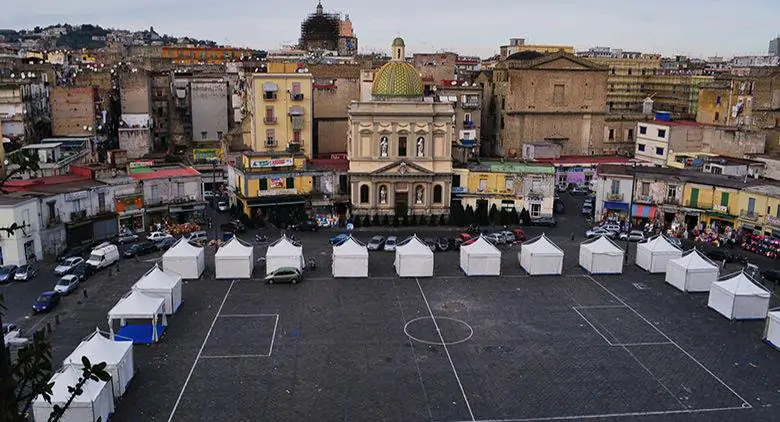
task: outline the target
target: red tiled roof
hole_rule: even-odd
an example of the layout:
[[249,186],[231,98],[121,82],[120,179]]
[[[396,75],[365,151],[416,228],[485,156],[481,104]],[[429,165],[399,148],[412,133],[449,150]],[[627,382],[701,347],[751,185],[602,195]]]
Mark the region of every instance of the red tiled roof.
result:
[[345,159],[311,159],[309,162],[313,169],[320,170],[336,170],[347,171],[349,167],[349,161]]
[[46,185],[55,185],[90,180],[90,178],[78,175],[69,174],[65,175],[49,176],[48,177],[18,180],[10,180],[6,181],[3,187],[5,190],[10,192],[15,191],[22,191],[31,190],[35,187]]
[[544,163],[549,163],[555,165],[578,164],[590,164],[594,165],[603,164],[614,164],[629,163],[631,158],[620,156],[601,156],[579,155],[571,155],[569,156],[562,156],[558,158],[550,159],[537,159],[536,161]]
[[169,178],[193,176],[199,176],[200,174],[196,169],[189,167],[185,168],[169,169],[156,170],[151,172],[141,173],[135,173],[131,175],[133,179],[138,180],[147,180],[163,178]]

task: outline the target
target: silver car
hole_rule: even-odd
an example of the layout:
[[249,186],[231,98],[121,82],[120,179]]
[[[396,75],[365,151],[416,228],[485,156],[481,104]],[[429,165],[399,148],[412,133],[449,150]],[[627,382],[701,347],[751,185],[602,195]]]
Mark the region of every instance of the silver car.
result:
[[367,249],[371,251],[377,251],[382,249],[385,243],[385,238],[382,236],[373,236],[367,244]]
[[37,270],[32,267],[30,264],[25,264],[18,267],[16,272],[14,276],[14,280],[21,281],[29,281],[37,275]]
[[63,295],[67,295],[74,291],[78,285],[80,281],[79,277],[73,274],[69,274],[62,277],[54,287],[54,291]]
[[386,241],[384,245],[384,250],[392,252],[396,250],[397,238],[396,236],[389,236]]

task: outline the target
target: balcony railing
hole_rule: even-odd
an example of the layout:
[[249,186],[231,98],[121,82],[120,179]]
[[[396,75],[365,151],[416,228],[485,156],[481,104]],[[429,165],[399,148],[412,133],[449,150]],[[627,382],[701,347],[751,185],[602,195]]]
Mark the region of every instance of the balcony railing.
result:
[[610,201],[623,201],[624,197],[625,196],[621,193],[611,193],[607,195],[607,200]]
[[711,209],[713,204],[710,202],[698,201],[693,201],[689,199],[685,201],[684,206],[686,207],[698,209],[702,209],[706,210]]
[[469,100],[466,101],[461,103],[462,108],[467,109],[473,109],[481,107],[479,101],[472,101],[474,100],[468,101]]
[[144,198],[144,205],[148,207],[153,206],[162,205],[164,202],[163,198],[157,197],[155,198]]
[[664,204],[669,205],[675,205],[679,206],[681,203],[681,202],[680,198],[672,197],[668,197],[664,199]]
[[276,139],[270,138],[269,138],[265,140],[265,147],[270,148],[276,147],[277,143]]
[[303,101],[304,99],[304,94],[302,93],[291,93],[290,95],[290,99],[293,101]]
[[277,122],[277,118],[274,116],[266,116],[265,118],[264,116],[263,122],[266,124],[276,124]]
[[286,150],[291,153],[300,152],[301,148],[301,144],[299,139],[298,141],[292,141],[287,144],[287,146]]
[[652,195],[648,194],[644,195],[637,195],[635,198],[635,202],[640,203],[642,203],[651,204],[656,202]]
[[277,95],[276,92],[264,92],[263,96],[263,100],[268,101],[274,101],[277,99]]
[[472,129],[474,126],[474,122],[469,120],[467,120],[463,122],[463,125],[465,129]]
[[76,222],[78,221],[85,220],[86,219],[88,215],[86,210],[80,210],[78,211],[74,211],[70,213],[70,218],[72,222]]
[[754,210],[749,210],[743,209],[741,210],[740,211],[740,217],[744,218],[745,219],[756,221],[761,215]]

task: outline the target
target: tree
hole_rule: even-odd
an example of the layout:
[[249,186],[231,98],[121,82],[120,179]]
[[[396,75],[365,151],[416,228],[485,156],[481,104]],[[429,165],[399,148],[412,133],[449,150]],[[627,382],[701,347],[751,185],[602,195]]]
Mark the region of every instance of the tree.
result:
[[400,223],[399,220],[398,215],[394,215],[393,217],[393,221],[392,223],[393,227],[399,227]]
[[371,227],[371,221],[369,215],[365,215],[362,222],[363,227]]
[[441,215],[440,216],[438,225],[442,226],[446,225],[445,217],[443,214]]
[[382,221],[381,225],[386,227],[390,225],[390,221],[388,215],[386,214],[382,217]]
[[402,221],[402,225],[405,227],[409,226],[409,220],[408,215],[404,215]]
[[506,209],[502,208],[499,213],[499,221],[500,225],[505,226],[509,224],[509,218],[510,220],[509,213]]
[[380,219],[378,214],[374,214],[374,215],[372,219],[372,225],[375,226],[379,226],[380,224]]
[[488,219],[491,224],[496,224],[498,221],[499,216],[498,215],[499,212],[497,207],[495,203],[491,206],[488,216]]
[[531,224],[531,218],[530,214],[526,208],[523,208],[521,212],[519,217],[522,222],[523,225],[526,226]]
[[7,168],[13,166],[14,168],[5,175],[0,181],[0,193],[8,193],[4,187],[7,181],[17,174],[29,171],[34,173],[34,174],[40,171],[39,157],[28,150],[21,149],[11,153],[7,156],[4,163]]
[[412,215],[410,219],[409,224],[409,225],[414,226],[416,226],[418,223],[418,219],[417,215],[413,214]]
[[465,210],[464,217],[464,224],[462,225],[468,225],[477,223],[475,214],[474,210],[471,205],[468,205]]

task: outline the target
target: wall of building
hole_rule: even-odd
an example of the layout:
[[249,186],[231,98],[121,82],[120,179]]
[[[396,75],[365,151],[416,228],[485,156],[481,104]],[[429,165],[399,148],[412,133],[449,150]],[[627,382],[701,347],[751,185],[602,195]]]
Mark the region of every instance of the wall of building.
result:
[[85,126],[94,128],[96,124],[95,95],[93,87],[52,87],[50,94],[51,108],[52,130],[53,136],[77,136],[88,135],[91,133],[84,129]]
[[28,263],[27,255],[25,252],[25,245],[29,243],[31,246],[30,250],[31,254],[39,259],[43,259],[43,252],[40,237],[39,203],[37,199],[32,199],[25,201],[20,201],[19,203],[0,206],[0,221],[7,222],[16,222],[20,225],[24,223],[29,225],[24,232],[18,231],[11,235],[5,232],[0,233],[0,259],[3,265],[20,265]]
[[357,66],[347,65],[331,65],[329,66],[314,66],[310,68],[313,78],[313,108],[315,132],[314,136],[315,140],[314,151],[316,155],[326,155],[332,153],[342,153],[346,151],[346,136],[348,128],[348,108],[351,101],[356,101],[360,99],[360,70]]
[[766,134],[760,131],[729,130],[721,127],[704,127],[702,134],[702,143],[705,150],[711,153],[740,158],[747,154],[761,154],[765,152],[766,144]]
[[191,115],[193,136],[194,140],[220,140],[222,136],[228,132],[228,83],[215,81],[192,81],[190,84],[191,102]]
[[168,202],[178,199],[185,199],[198,201],[203,200],[202,185],[200,176],[195,177],[187,177],[148,179],[144,180],[143,186],[144,200],[147,204],[151,203]]
[[420,73],[425,84],[437,84],[443,80],[452,80],[456,78],[456,71],[457,53],[422,53],[414,54],[412,60],[412,64]]
[[144,71],[122,73],[120,76],[120,88],[121,108],[122,114],[143,114],[152,115],[151,86],[151,79],[150,74]]
[[152,151],[152,147],[151,130],[148,128],[119,128],[119,147],[127,152],[127,159],[133,159],[140,158]]
[[[604,201],[615,202],[620,202],[628,204],[633,186],[633,180],[631,177],[605,174],[599,174],[596,181],[595,216],[596,219],[601,219],[607,211],[604,206]],[[618,188],[616,193],[613,193],[612,186],[613,181],[618,181]]]
[[[300,150],[311,157],[313,146],[313,125],[312,78],[310,74],[301,73],[279,74],[267,73],[269,74],[254,74],[252,81],[252,98],[251,102],[252,122],[252,149],[259,152],[276,151],[284,151],[294,139],[294,133],[292,119],[288,112],[294,107],[303,108],[302,125],[300,132]],[[276,97],[272,99],[263,99],[265,83],[275,84],[276,88]],[[294,100],[291,94],[295,83],[300,84],[300,93],[304,96],[299,100]],[[267,143],[267,137],[268,131],[273,131],[275,143],[271,144]],[[269,112],[268,109],[272,109],[273,119],[265,119]]]

